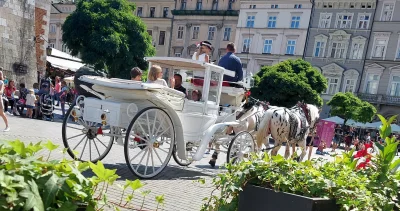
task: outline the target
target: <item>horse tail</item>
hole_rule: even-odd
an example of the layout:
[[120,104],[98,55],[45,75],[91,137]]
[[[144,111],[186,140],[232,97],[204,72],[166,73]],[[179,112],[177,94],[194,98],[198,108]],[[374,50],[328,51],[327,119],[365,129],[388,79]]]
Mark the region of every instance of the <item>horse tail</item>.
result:
[[267,110],[262,118],[260,125],[256,134],[256,139],[258,148],[261,148],[262,145],[269,134],[270,132],[270,126],[274,110]]

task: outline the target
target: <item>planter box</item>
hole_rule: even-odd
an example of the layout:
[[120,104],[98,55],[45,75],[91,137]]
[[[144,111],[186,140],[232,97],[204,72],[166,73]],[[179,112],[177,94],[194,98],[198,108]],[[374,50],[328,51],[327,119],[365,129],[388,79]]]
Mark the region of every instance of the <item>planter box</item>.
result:
[[294,211],[292,210],[301,211],[338,211],[339,207],[334,200],[329,199],[317,198],[310,198],[293,194],[286,193],[282,192],[275,192],[274,190],[257,186],[251,185],[247,185],[239,195],[239,207],[238,211]]

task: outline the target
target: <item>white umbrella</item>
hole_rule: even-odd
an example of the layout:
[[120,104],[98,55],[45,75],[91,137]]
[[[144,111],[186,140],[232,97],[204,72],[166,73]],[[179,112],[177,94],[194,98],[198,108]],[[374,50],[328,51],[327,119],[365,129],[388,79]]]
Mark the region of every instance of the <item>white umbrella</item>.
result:
[[391,124],[391,129],[393,133],[400,133],[400,126],[395,124]]
[[346,125],[358,128],[366,128],[366,124],[359,122],[354,121],[354,120],[351,119],[347,121],[346,124]]
[[379,122],[367,123],[367,128],[375,129],[379,129],[382,124],[382,122],[381,121],[377,121]]
[[341,118],[337,116],[333,116],[335,117],[330,117],[322,120],[327,121],[333,122],[337,124],[342,124],[344,123],[344,119]]

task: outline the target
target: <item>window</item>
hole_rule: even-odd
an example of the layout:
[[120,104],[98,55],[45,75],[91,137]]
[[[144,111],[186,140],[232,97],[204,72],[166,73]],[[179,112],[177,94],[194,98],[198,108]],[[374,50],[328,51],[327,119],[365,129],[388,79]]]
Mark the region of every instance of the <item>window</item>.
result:
[[181,57],[181,53],[175,53],[175,57]]
[[197,0],[196,6],[196,10],[202,10],[202,0]]
[[379,58],[383,58],[384,57],[387,45],[387,39],[376,39],[375,42],[374,49],[373,47],[374,54],[373,52],[373,57]]
[[394,3],[384,3],[382,11],[381,20],[382,21],[391,21],[392,19],[394,8]]
[[147,30],[147,32],[151,37],[152,35],[152,30]]
[[181,5],[180,9],[183,10],[187,9],[186,8],[186,0],[181,0]]
[[276,3],[275,5],[271,5],[271,8],[278,8],[278,5]]
[[332,43],[331,56],[333,58],[346,58],[346,50],[347,48],[346,43],[340,42],[334,42]]
[[299,28],[300,18],[300,16],[293,16],[291,22],[291,28]]
[[287,44],[286,54],[292,55],[296,54],[295,53],[296,40],[289,40],[288,39]]
[[256,9],[256,5],[251,5],[250,4],[249,9]]
[[294,8],[298,9],[302,8],[302,4],[296,4],[295,3]]
[[169,7],[164,7],[163,10],[163,17],[166,18],[168,17],[169,9]]
[[332,95],[336,94],[339,84],[339,78],[327,77],[326,76],[328,83],[328,87],[325,93],[325,94]]
[[331,21],[332,15],[331,13],[321,13],[319,23],[319,28],[330,28]]
[[315,44],[314,57],[324,57],[325,47],[326,42],[322,41],[316,41]]
[[250,38],[246,38],[243,40],[243,44],[242,53],[247,53],[249,52],[249,48],[251,43],[251,39]]
[[137,10],[137,15],[138,17],[142,17],[143,8],[142,7],[138,7]]
[[353,79],[346,79],[345,83],[345,87],[344,91],[346,92],[350,92],[353,93],[355,89],[355,80]]
[[177,40],[178,39],[183,39],[184,30],[184,26],[178,26]]
[[272,52],[272,46],[273,40],[269,39],[266,39],[264,42],[264,44],[263,53],[267,54],[271,54]]
[[232,10],[233,8],[233,6],[234,0],[229,0],[228,5],[228,10]]
[[62,51],[68,53],[69,53],[69,50],[65,44],[62,44]]
[[223,40],[225,41],[229,41],[230,40],[231,32],[231,28],[230,27],[226,27],[224,30],[224,36]]
[[57,41],[53,40],[49,40],[49,45],[51,48],[55,48],[55,42]]
[[242,63],[242,68],[247,68],[247,63]]
[[159,38],[159,45],[164,45],[165,43],[165,36],[166,32],[164,31],[160,31]]
[[368,74],[367,79],[366,89],[366,93],[371,94],[377,94],[378,87],[379,81],[379,75],[377,74]]
[[50,24],[50,33],[56,33],[56,24]]
[[198,26],[194,26],[193,28],[193,32],[192,39],[198,39],[199,37],[199,33],[200,27]]
[[350,57],[352,59],[362,59],[363,52],[364,48],[364,44],[358,43],[353,43],[352,48],[351,54]]
[[248,16],[247,19],[246,27],[249,28],[253,28],[254,26],[255,16]]
[[218,10],[218,0],[213,0],[212,6],[212,10]]
[[336,28],[351,28],[352,19],[353,15],[351,14],[338,14],[337,17],[337,21]]
[[150,17],[154,18],[155,16],[155,7],[150,7]]
[[362,29],[368,29],[370,17],[370,14],[359,14],[358,19],[357,28]]
[[275,16],[271,16],[270,18],[269,16],[268,22],[268,26],[266,27],[271,28],[275,28],[276,27],[276,23],[277,17]]
[[214,26],[209,26],[208,35],[208,40],[213,40],[215,35],[216,27]]
[[400,76],[392,76],[391,87],[390,92],[390,96],[400,96]]
[[400,35],[399,37],[397,49],[396,58],[395,56],[396,59],[400,59]]

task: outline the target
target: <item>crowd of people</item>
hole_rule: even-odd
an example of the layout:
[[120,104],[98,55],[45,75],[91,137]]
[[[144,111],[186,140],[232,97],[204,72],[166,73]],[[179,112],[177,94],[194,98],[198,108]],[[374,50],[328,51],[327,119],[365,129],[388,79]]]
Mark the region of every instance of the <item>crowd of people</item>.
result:
[[[2,97],[0,104],[0,115],[5,123],[6,127],[3,131],[6,132],[10,130],[8,119],[6,115],[15,116],[23,116],[29,118],[37,118],[40,114],[40,97],[46,94],[50,96],[52,100],[52,104],[58,103],[54,106],[61,106],[62,114],[60,118],[64,118],[65,112],[65,104],[67,101],[67,97],[69,94],[73,95],[73,90],[68,87],[66,82],[62,80],[57,76],[53,84],[50,79],[49,83],[42,83],[39,88],[39,83],[34,83],[32,88],[27,88],[24,83],[19,83],[17,88],[15,80],[8,80],[3,73],[3,69],[4,68],[0,67],[0,93]],[[24,112],[26,107],[26,112]]]

